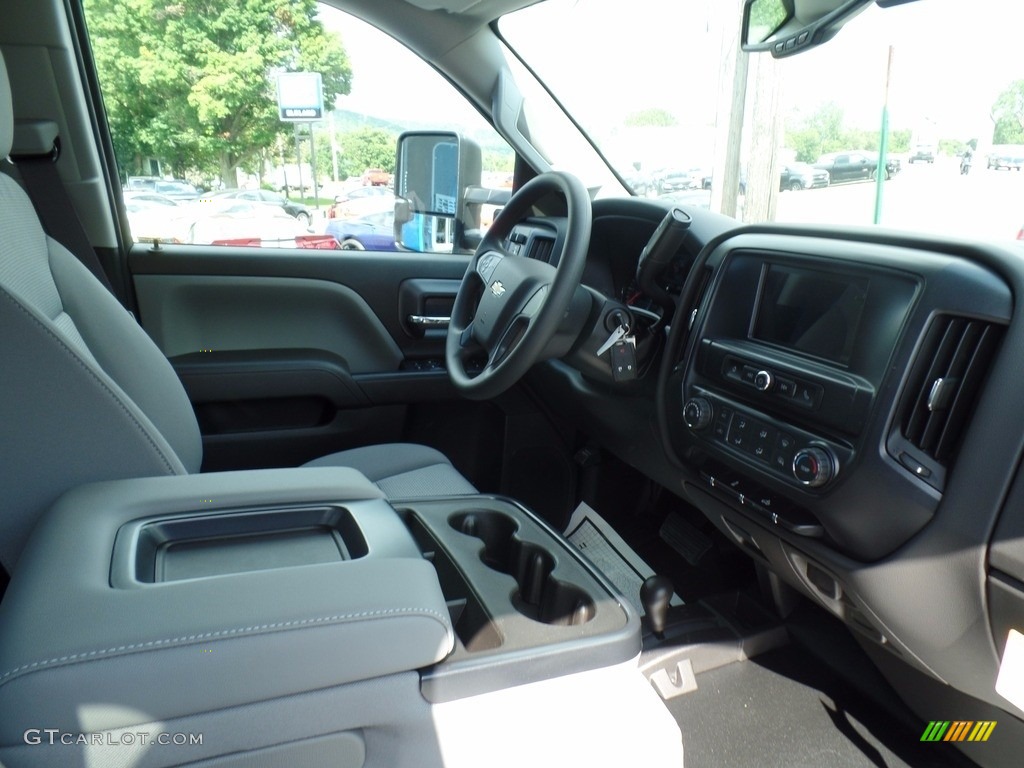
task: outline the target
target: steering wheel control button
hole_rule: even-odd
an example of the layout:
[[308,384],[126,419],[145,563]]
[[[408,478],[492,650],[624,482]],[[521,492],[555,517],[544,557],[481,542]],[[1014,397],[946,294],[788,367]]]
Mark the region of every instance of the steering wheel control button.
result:
[[684,405],[683,410],[683,415],[684,421],[691,430],[696,431],[701,431],[711,424],[713,414],[713,410],[709,401],[704,398],[698,397],[689,399]]
[[831,452],[827,448],[816,446],[811,446],[797,451],[792,461],[792,472],[795,479],[805,486],[815,488],[823,486],[833,478],[837,469],[837,463]]
[[503,258],[497,253],[490,253],[481,257],[478,263],[477,270],[478,274],[482,277],[485,282],[489,282],[494,271]]
[[770,372],[762,369],[756,372],[753,381],[753,383],[756,389],[762,392],[767,392],[771,390],[774,383],[774,378]]

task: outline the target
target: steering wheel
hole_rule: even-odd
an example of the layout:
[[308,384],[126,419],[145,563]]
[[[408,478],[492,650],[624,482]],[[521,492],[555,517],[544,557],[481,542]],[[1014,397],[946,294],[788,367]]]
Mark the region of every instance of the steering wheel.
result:
[[[517,381],[540,359],[559,326],[581,281],[591,234],[592,211],[589,194],[579,178],[562,172],[548,172],[533,178],[513,195],[489,228],[471,260],[456,296],[447,333],[445,357],[450,378],[457,390],[469,399],[487,399],[503,392]],[[556,243],[551,264],[510,253],[504,245],[514,225],[529,215],[534,204],[551,193],[560,193],[566,199],[568,215],[564,235]],[[478,374],[470,375],[465,364],[472,358],[484,355],[487,361]]]

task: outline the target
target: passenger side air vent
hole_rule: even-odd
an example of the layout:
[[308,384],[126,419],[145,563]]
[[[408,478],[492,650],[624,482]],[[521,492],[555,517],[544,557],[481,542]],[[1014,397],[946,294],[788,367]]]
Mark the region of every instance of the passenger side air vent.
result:
[[551,263],[550,262],[554,245],[554,240],[544,237],[539,237],[535,236],[531,240],[526,257],[547,263]]
[[[951,466],[959,448],[965,427],[972,413],[977,395],[986,378],[1003,329],[988,322],[960,317],[938,316],[932,320],[916,356],[901,406],[901,432],[907,442],[922,455],[918,460],[927,459],[934,460],[941,475]],[[903,454],[900,461],[926,479],[930,473],[927,465],[915,466],[915,461]]]

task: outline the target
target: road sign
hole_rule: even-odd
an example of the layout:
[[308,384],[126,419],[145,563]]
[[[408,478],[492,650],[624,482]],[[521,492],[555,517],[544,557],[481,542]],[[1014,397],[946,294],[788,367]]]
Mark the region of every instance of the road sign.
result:
[[277,91],[280,121],[305,122],[318,121],[323,118],[323,91],[321,74],[314,72],[301,72],[297,73],[283,73],[278,76]]

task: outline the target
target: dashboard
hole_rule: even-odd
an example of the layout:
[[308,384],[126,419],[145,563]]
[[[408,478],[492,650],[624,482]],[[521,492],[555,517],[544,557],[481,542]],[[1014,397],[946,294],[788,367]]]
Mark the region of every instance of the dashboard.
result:
[[[991,706],[1024,715],[992,689],[1009,628],[1024,626],[1024,503],[1018,473],[1024,438],[1024,410],[1016,406],[1024,343],[1014,300],[1024,289],[1024,259],[1010,247],[955,242],[876,229],[835,230],[767,225],[745,227],[706,211],[686,209],[694,220],[677,253],[658,278],[677,308],[659,331],[664,337],[647,376],[625,384],[611,381],[584,359],[593,355],[588,345],[533,374],[562,412],[612,453],[697,507],[726,537],[771,572],[845,622],[869,646]],[[594,203],[594,233],[585,281],[606,308],[624,301],[644,306],[633,280],[640,252],[667,210],[653,201]]]

